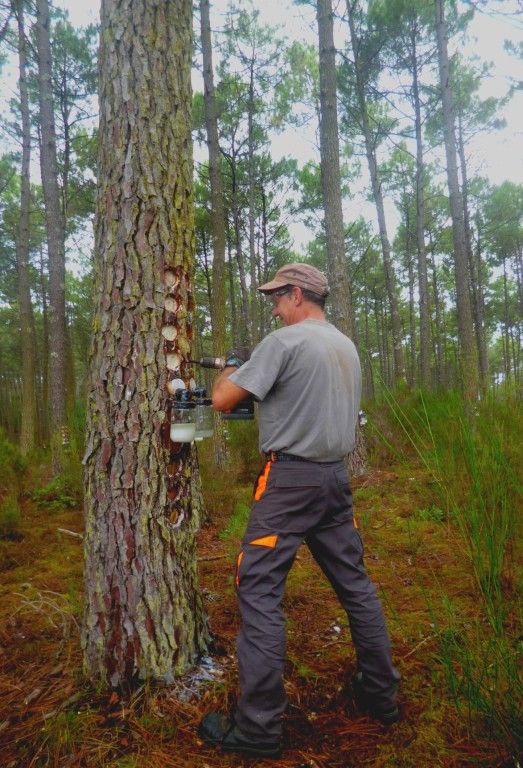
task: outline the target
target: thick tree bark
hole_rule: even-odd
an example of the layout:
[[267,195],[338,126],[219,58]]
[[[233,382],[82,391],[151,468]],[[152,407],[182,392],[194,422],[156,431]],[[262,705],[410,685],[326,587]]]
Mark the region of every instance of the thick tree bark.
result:
[[30,160],[31,144],[29,107],[26,66],[26,48],[23,1],[18,0],[16,7],[18,29],[19,80],[22,139],[21,187],[20,198],[20,215],[16,245],[22,362],[22,389],[21,412],[20,447],[22,454],[28,453],[35,445],[36,425],[36,390],[35,386],[36,352],[34,326],[30,291],[29,270],[30,215]]
[[181,377],[188,386],[193,372],[189,363],[192,332],[193,205],[192,194],[191,97],[192,8],[190,0],[159,3],[154,0],[103,0],[101,17],[99,186],[96,219],[96,296],[85,461],[85,575],[86,597],[83,643],[86,669],[93,681],[114,686],[138,678],[169,679],[187,669],[207,645],[206,623],[197,581],[195,539],[201,516],[201,496],[194,487],[196,460],[188,444],[174,445],[168,436],[171,405],[166,387],[170,380]]
[[345,253],[344,231],[342,206],[337,105],[335,52],[333,36],[333,16],[331,0],[317,0],[317,17],[319,44],[320,110],[320,137],[321,171],[327,250],[328,276],[331,292],[332,319],[336,327],[356,342],[355,333],[354,313]]
[[381,182],[379,173],[369,117],[365,89],[364,74],[362,70],[359,50],[360,42],[357,36],[354,20],[354,9],[351,2],[347,0],[347,12],[353,53],[357,96],[361,118],[373,196],[376,208],[384,266],[385,283],[390,307],[392,336],[394,360],[394,378],[398,381],[405,381],[405,368],[401,332],[401,323],[396,290],[396,281],[391,256],[390,244],[387,231]]
[[427,387],[431,385],[431,363],[430,351],[431,347],[430,332],[430,313],[427,263],[425,243],[425,197],[424,182],[425,174],[423,156],[422,130],[418,75],[418,59],[416,45],[416,37],[417,29],[413,25],[411,39],[411,62],[413,81],[413,97],[415,116],[416,154],[416,235],[418,262],[419,309],[420,319],[419,331],[420,339],[420,362],[419,371],[421,384]]
[[448,34],[444,11],[444,0],[435,0],[436,24],[440,81],[443,115],[443,122],[447,167],[447,177],[454,246],[454,258],[458,323],[458,332],[460,348],[460,373],[465,395],[470,400],[476,400],[479,384],[478,359],[469,289],[469,279],[463,213],[463,201],[459,186],[455,135],[453,95],[451,88],[447,44]]
[[53,464],[55,471],[60,471],[61,444],[66,426],[66,336],[65,303],[65,267],[63,214],[61,209],[56,152],[56,138],[51,78],[52,74],[50,42],[49,0],[37,0],[37,37],[39,94],[41,133],[40,162],[46,217],[49,270],[49,375],[52,434]]
[[[209,0],[200,0],[202,57],[203,57],[204,103],[206,129],[209,160],[209,173],[211,208],[210,212],[213,247],[212,278],[212,288],[210,306],[213,341],[215,354],[220,355],[225,351],[226,318],[225,249],[225,214],[223,184],[220,169],[220,153],[217,114],[214,85]],[[216,414],[214,418],[214,450],[215,462],[219,468],[224,469],[228,462],[228,454],[225,436],[225,426],[220,415]]]

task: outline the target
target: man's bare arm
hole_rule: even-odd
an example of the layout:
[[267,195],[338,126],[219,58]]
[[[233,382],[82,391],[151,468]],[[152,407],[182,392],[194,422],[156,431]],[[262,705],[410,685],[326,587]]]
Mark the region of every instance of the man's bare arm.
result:
[[218,375],[213,384],[212,397],[213,408],[218,411],[222,412],[232,410],[239,403],[252,395],[249,391],[235,384],[229,380],[229,376],[238,369],[234,365],[226,368]]

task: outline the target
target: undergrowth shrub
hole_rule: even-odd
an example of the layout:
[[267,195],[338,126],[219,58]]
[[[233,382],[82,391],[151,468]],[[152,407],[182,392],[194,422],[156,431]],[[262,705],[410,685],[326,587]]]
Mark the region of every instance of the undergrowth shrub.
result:
[[17,496],[14,494],[9,494],[4,500],[0,502],[0,538],[11,539],[16,539],[18,536],[18,530],[20,522],[20,508]]
[[432,505],[416,514],[419,519],[446,519],[455,531],[456,543],[469,559],[477,588],[479,613],[473,626],[461,623],[443,584],[438,585],[443,596],[441,607],[430,606],[439,642],[439,660],[445,667],[451,690],[457,701],[487,717],[491,725],[513,743],[522,737],[516,709],[523,696],[523,687],[516,660],[518,639],[521,635],[521,618],[517,601],[517,586],[521,579],[521,514],[523,507],[522,465],[523,461],[523,413],[515,398],[500,399],[492,394],[473,406],[467,406],[458,392],[399,394],[387,392],[386,407],[375,406],[370,414],[371,450],[382,466],[391,462],[417,463],[425,469],[432,483],[434,497]]
[[19,500],[21,488],[20,484],[27,467],[27,463],[17,447],[8,440],[1,428],[0,431],[0,538],[18,539],[18,530],[21,518]]
[[[84,491],[82,458],[84,447],[85,415],[85,405],[77,400],[68,418],[67,441],[63,443],[60,436],[55,437],[59,442],[55,447],[59,457],[59,462],[62,468],[61,472],[48,483],[34,490],[31,494],[31,498],[41,508],[50,511],[55,511],[66,508],[74,508],[82,505]],[[39,477],[39,482],[43,481]]]
[[79,505],[81,501],[81,497],[71,481],[69,474],[65,473],[57,476],[42,488],[36,489],[30,494],[31,498],[41,509],[45,509],[51,511],[56,511],[66,508],[73,508]]
[[22,455],[17,447],[8,440],[3,430],[0,427],[0,465],[1,469],[0,476],[0,495],[6,494],[13,491],[19,492],[19,481],[27,467],[27,462]]

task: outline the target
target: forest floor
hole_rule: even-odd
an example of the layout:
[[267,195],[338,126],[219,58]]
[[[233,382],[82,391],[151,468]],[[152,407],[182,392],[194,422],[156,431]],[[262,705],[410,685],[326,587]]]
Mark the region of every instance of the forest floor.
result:
[[487,726],[452,699],[436,642],[435,623],[443,614],[441,582],[463,621],[477,619],[478,601],[470,566],[452,528],[434,505],[430,481],[421,469],[399,465],[371,472],[354,483],[356,512],[366,549],[366,564],[383,600],[397,665],[402,676],[400,697],[401,721],[388,729],[356,711],[345,684],[355,670],[355,658],[346,620],[334,595],[304,546],[289,576],[285,605],[288,638],[286,676],[289,705],[285,720],[285,749],[282,758],[270,761],[223,754],[199,741],[196,728],[206,711],[231,707],[236,690],[235,639],[239,624],[232,580],[233,563],[249,501],[253,478],[239,475],[229,485],[204,471],[204,487],[210,516],[199,537],[199,570],[214,641],[211,666],[201,670],[202,683],[191,676],[170,687],[144,686],[129,695],[93,691],[83,677],[79,632],[82,586],[82,540],[63,530],[81,534],[82,516],[80,508],[41,509],[27,496],[23,503],[23,517],[16,540],[0,540],[0,765],[6,768],[31,768],[35,766],[141,768],[256,766],[272,765],[281,768],[425,768],[469,766],[517,767],[517,759],[495,739]]

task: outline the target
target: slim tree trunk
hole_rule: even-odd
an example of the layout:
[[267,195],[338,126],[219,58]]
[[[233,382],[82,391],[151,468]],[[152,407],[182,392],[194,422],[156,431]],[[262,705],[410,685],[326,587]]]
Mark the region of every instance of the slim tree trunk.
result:
[[520,314],[523,318],[523,246],[519,245],[517,253],[515,257],[515,269],[517,277],[518,293],[518,301],[520,310]]
[[241,213],[238,198],[235,158],[231,158],[231,205],[233,221],[234,237],[234,243],[240,283],[240,302],[242,322],[242,326],[240,334],[242,344],[247,346],[252,344],[252,339],[250,331],[249,298],[246,276],[242,244],[241,221]]
[[418,61],[416,45],[416,28],[413,26],[411,40],[411,53],[413,81],[413,97],[415,113],[416,153],[416,237],[418,261],[418,273],[420,328],[420,364],[419,368],[420,382],[423,386],[429,387],[431,383],[430,350],[431,346],[430,333],[430,314],[427,263],[425,243],[425,206],[423,146],[422,136],[421,109],[419,94],[418,71]]
[[374,377],[371,357],[370,330],[369,326],[370,312],[368,278],[368,273],[365,266],[363,289],[364,289],[364,319],[365,341],[365,358],[364,369],[366,372],[364,379],[364,387],[365,397],[371,399],[375,399]]
[[383,301],[380,306],[381,312],[381,328],[384,348],[386,379],[387,386],[390,388],[394,387],[395,379],[394,371],[391,359],[389,340],[390,334],[388,333],[389,323],[387,322],[386,311]]
[[436,363],[436,371],[435,382],[436,386],[443,386],[442,337],[441,320],[441,314],[439,294],[437,279],[437,274],[434,251],[434,245],[431,237],[430,240],[430,247],[432,259],[432,283],[433,295],[434,317],[434,329],[433,338]]
[[49,322],[48,301],[44,268],[43,250],[40,246],[39,272],[41,296],[42,300],[42,342],[41,365],[41,393],[42,391],[40,410],[40,437],[43,444],[48,444],[49,436],[49,417],[50,413],[49,402]]
[[[418,371],[416,348],[416,327],[415,310],[414,287],[414,271],[413,258],[410,249],[410,236],[407,225],[406,242],[406,253],[408,268],[409,292],[409,315],[410,355],[410,375],[408,383],[410,387],[414,387],[416,383]],[[408,222],[409,218],[407,213],[406,221]]]
[[248,133],[248,208],[249,242],[250,288],[250,335],[254,344],[260,340],[260,332],[258,318],[258,300],[256,270],[255,225],[256,180],[255,173],[254,140],[254,117],[255,105],[254,82],[254,56],[249,63],[249,93],[247,105]]
[[22,385],[20,447],[22,453],[26,454],[34,447],[36,431],[36,394],[35,390],[36,350],[29,277],[30,208],[30,158],[31,144],[29,107],[26,66],[26,44],[24,22],[24,8],[22,0],[18,0],[16,7],[18,26],[19,80],[21,120],[22,124],[22,155],[21,174],[20,215],[16,245],[22,362]]
[[[268,282],[269,265],[268,224],[267,199],[263,185],[261,191],[262,213],[262,238],[263,260],[263,267],[261,275],[261,282]],[[263,306],[260,312],[261,330],[261,335],[265,336],[269,329],[271,318],[269,312],[269,306]]]
[[[345,253],[345,237],[343,221],[339,153],[335,51],[333,35],[333,21],[332,0],[317,0],[317,17],[319,44],[320,112],[320,138],[321,172],[327,248],[328,275],[331,293],[332,319],[337,328],[358,344],[352,295]],[[349,468],[352,475],[363,474],[367,467],[367,453],[363,432],[356,425],[356,445],[349,457]]]
[[364,75],[362,71],[359,52],[360,41],[357,37],[354,20],[354,9],[351,2],[347,0],[348,19],[354,59],[356,87],[364,137],[373,196],[376,208],[384,266],[385,282],[391,314],[392,337],[394,356],[394,378],[400,381],[405,381],[405,372],[404,357],[402,345],[400,316],[396,291],[396,280],[392,263],[390,245],[387,231],[381,183],[368,112],[367,101],[365,92]]
[[507,274],[506,258],[503,258],[503,296],[504,318],[504,333],[503,337],[504,341],[505,377],[505,383],[509,385],[511,378],[511,365],[510,342],[510,334],[509,305],[508,297]]
[[206,623],[197,582],[195,536],[201,520],[201,496],[194,487],[196,460],[190,445],[172,443],[168,434],[172,405],[167,388],[168,381],[181,378],[188,386],[192,371],[189,361],[194,303],[192,285],[194,224],[192,190],[191,99],[192,8],[190,0],[159,3],[154,0],[103,0],[101,13],[99,171],[95,237],[97,304],[95,310],[85,459],[85,616],[83,635],[85,665],[92,681],[115,686],[140,678],[169,680],[188,669],[207,645]]
[[[205,119],[209,160],[209,173],[211,208],[210,212],[213,248],[212,277],[212,288],[210,306],[214,351],[217,356],[225,353],[226,318],[225,251],[225,214],[223,185],[220,170],[220,153],[217,114],[214,85],[209,0],[200,0],[202,54],[203,58],[204,100]],[[228,462],[228,454],[225,436],[225,426],[219,413],[214,416],[214,458],[218,467],[223,470]]]
[[472,302],[472,310],[478,355],[480,384],[482,392],[486,390],[488,379],[488,360],[485,336],[484,321],[480,291],[479,278],[472,246],[472,233],[468,197],[468,181],[464,139],[463,135],[461,115],[458,113],[458,148],[461,172],[465,242],[469,271]]
[[435,0],[436,24],[440,81],[442,100],[444,133],[447,167],[447,177],[454,246],[454,258],[458,323],[460,373],[466,398],[470,400],[476,400],[479,384],[478,359],[469,289],[469,279],[463,213],[463,201],[459,186],[455,133],[453,96],[451,88],[447,44],[448,34],[444,11],[444,0]]
[[487,391],[489,380],[489,367],[487,343],[487,336],[485,318],[485,305],[483,279],[482,246],[481,238],[479,230],[477,231],[476,249],[471,252],[472,265],[471,270],[473,283],[475,290],[474,300],[476,304],[477,320],[477,333],[480,373],[480,380],[483,391]]
[[333,36],[333,16],[331,0],[317,0],[317,18],[319,41],[320,111],[320,137],[321,171],[327,251],[328,274],[331,293],[331,302],[333,322],[341,331],[355,340],[355,330],[351,291],[345,255],[344,231],[342,207],[337,106],[335,51]]
[[238,327],[238,317],[236,301],[236,294],[234,280],[234,266],[232,254],[232,249],[230,231],[229,225],[227,223],[227,246],[228,258],[227,265],[228,287],[228,293],[230,305],[231,317],[231,335],[233,343],[233,346],[238,346],[240,342],[240,335]]
[[65,269],[63,216],[60,205],[60,197],[56,151],[56,137],[51,77],[52,73],[50,45],[50,25],[48,0],[37,0],[37,37],[39,94],[41,133],[40,162],[46,217],[49,271],[49,366],[53,464],[55,471],[59,471],[61,467],[61,444],[64,440],[66,425],[66,333],[65,306]]

